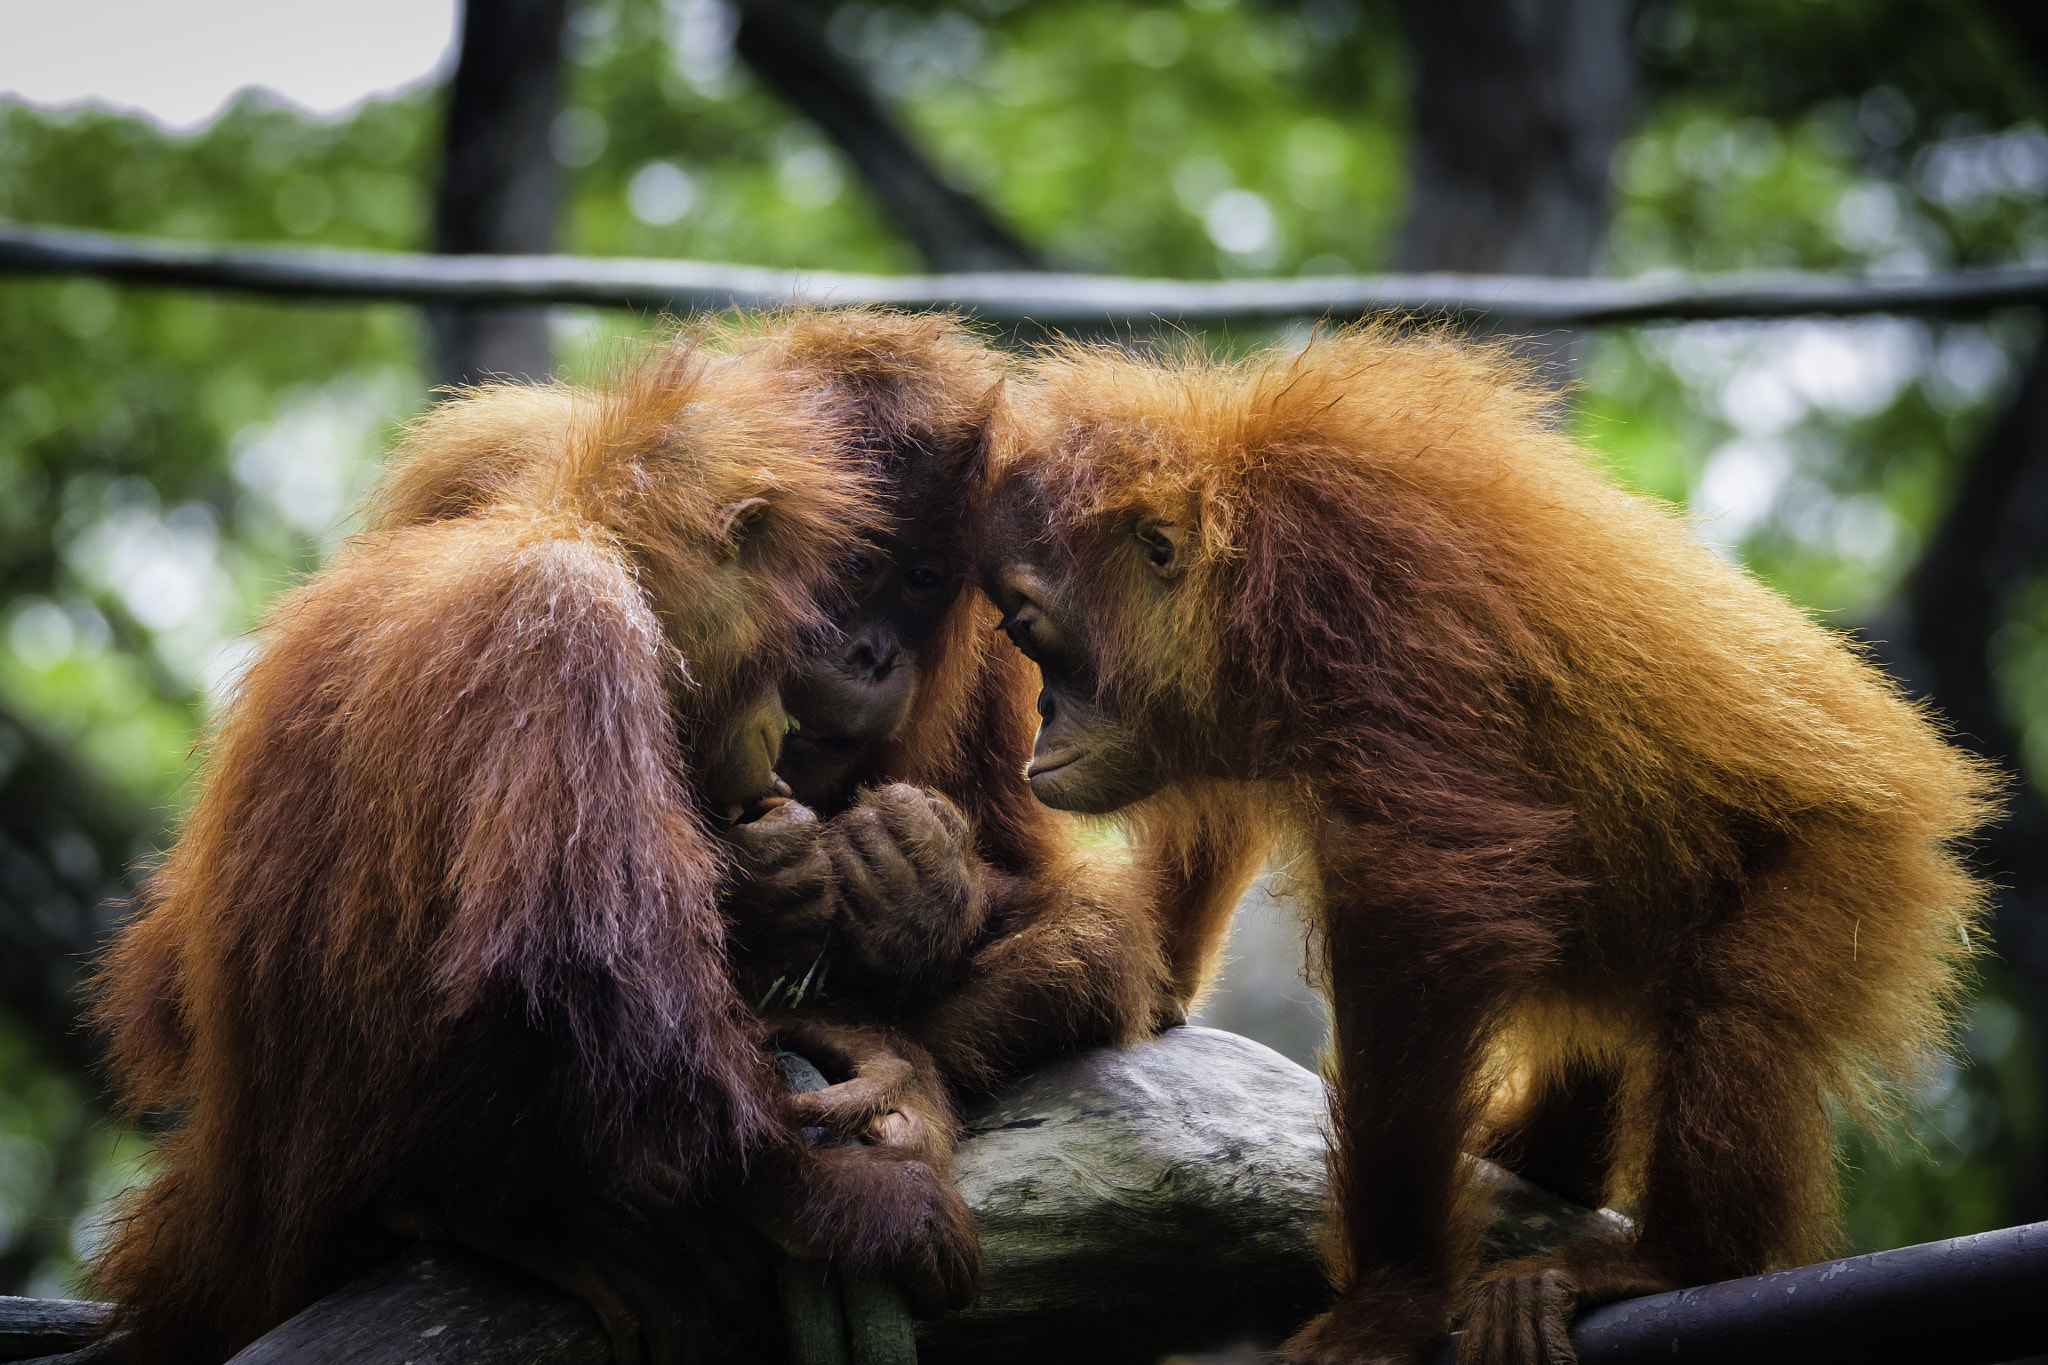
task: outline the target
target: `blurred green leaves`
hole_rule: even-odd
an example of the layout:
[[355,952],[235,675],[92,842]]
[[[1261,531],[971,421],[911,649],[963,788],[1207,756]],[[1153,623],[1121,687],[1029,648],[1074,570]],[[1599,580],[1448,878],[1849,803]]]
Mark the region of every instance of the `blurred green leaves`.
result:
[[[171,800],[193,740],[196,701],[225,680],[231,640],[247,627],[258,604],[313,561],[391,422],[419,407],[416,321],[408,310],[257,303],[197,294],[119,289],[94,280],[0,281],[0,523],[0,576],[11,600],[1,610],[0,699],[71,742],[96,772],[155,807]],[[349,121],[327,125],[247,95],[201,134],[170,137],[138,119],[88,111],[53,116],[0,104],[0,213],[21,221],[67,223],[198,238],[270,240],[295,236],[365,246],[413,245],[422,225],[429,102],[423,97],[370,106]],[[296,412],[298,449],[289,457],[265,456],[262,431]],[[308,479],[344,483],[319,516],[308,516]]]
[[[1361,7],[1339,3],[1298,6],[1066,4],[923,10],[853,4],[837,7],[826,29],[835,51],[871,76],[956,186],[979,194],[1066,268],[1182,276],[1363,269],[1384,259],[1401,212],[1402,61],[1383,20],[1370,34]],[[821,135],[767,100],[732,58],[715,6],[595,0],[577,15],[569,102],[556,133],[602,151],[577,161],[567,249],[603,254],[677,255],[825,268],[910,270],[917,261],[884,230],[850,171]]]

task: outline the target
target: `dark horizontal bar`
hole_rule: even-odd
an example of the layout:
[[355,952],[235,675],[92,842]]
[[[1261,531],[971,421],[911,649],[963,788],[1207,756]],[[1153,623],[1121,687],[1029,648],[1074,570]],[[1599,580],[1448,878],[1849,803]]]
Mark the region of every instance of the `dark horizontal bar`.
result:
[[[2036,1223],[1619,1302],[1587,1312],[1570,1332],[1582,1365],[1720,1365],[1989,1365],[2048,1352],[2048,1223]],[[0,1361],[83,1344],[103,1321],[106,1305],[63,1300],[0,1298]]]
[[[1570,1331],[1581,1365],[1925,1365],[1991,1365],[2048,1352],[2048,1223],[2035,1223],[1614,1303],[1587,1312]],[[1438,1365],[1447,1365],[1453,1353],[1447,1349]]]
[[1910,312],[1980,313],[1997,307],[2048,302],[2048,268],[2016,267],[1907,278],[1873,278],[1797,272],[1739,272],[1633,280],[1442,274],[1337,276],[1263,280],[1188,281],[1027,272],[892,277],[673,260],[563,256],[456,256],[318,248],[195,243],[67,229],[0,225],[0,273],[90,275],[127,282],[305,297],[476,305],[574,304],[677,312],[769,307],[797,302],[957,309],[994,322],[1064,326],[1163,321],[1202,322],[1358,317],[1383,312],[1464,317],[1549,325]]

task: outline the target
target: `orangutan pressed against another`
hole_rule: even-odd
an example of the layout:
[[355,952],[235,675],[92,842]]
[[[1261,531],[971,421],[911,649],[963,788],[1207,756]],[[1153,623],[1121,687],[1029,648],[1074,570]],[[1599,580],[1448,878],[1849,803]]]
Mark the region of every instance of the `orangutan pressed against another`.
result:
[[[920,1043],[954,1087],[973,1090],[1056,1049],[1142,1037],[1179,1017],[1162,966],[1144,878],[1077,849],[1070,820],[1033,801],[1021,772],[1029,753],[1029,666],[994,636],[995,613],[966,587],[971,513],[985,492],[984,438],[1006,370],[973,335],[949,318],[854,311],[774,318],[752,338],[747,362],[770,364],[848,408],[842,419],[858,434],[843,456],[870,477],[885,502],[883,524],[844,563],[849,600],[824,648],[810,654],[784,686],[785,702],[798,723],[777,767],[799,802],[731,831],[742,871],[728,890],[741,978],[761,1006],[801,1014],[811,1046],[831,1050],[824,1023],[890,1024],[894,1049],[913,1062]],[[921,1113],[875,1087],[876,1115],[926,1132],[950,1121],[928,1097]],[[839,1101],[838,1123],[856,1128],[867,1115]]]
[[390,1254],[396,1228],[436,1227],[555,1278],[599,1307],[621,1358],[681,1358],[703,1341],[707,1203],[732,1197],[792,1250],[902,1277],[928,1310],[964,1300],[979,1266],[971,1213],[908,1143],[815,1151],[730,977],[718,891],[730,858],[712,827],[769,794],[786,723],[778,685],[825,622],[840,567],[877,511],[837,407],[770,366],[676,346],[603,391],[506,388],[474,392],[438,408],[413,431],[358,540],[270,614],[267,643],[213,737],[200,800],[97,982],[125,1104],[177,1115],[158,1177],[131,1200],[94,1269],[135,1360],[216,1361]]
[[[1991,774],[1961,754],[1853,649],[1690,539],[1678,513],[1615,488],[1546,418],[1546,401],[1503,352],[1369,327],[1245,361],[1148,363],[1107,348],[1054,349],[1008,392],[982,576],[1009,633],[1043,672],[1030,786],[1045,803],[1078,812],[1120,810],[1184,878],[1163,925],[1183,992],[1201,985],[1245,874],[1277,839],[1303,883],[1334,1021],[1335,1303],[1284,1348],[1298,1362],[1414,1361],[1464,1312],[1466,1361],[1564,1361],[1570,1317],[1595,1301],[1815,1260],[1836,1241],[1830,1102],[1864,1113],[1884,1104],[1943,1041],[1982,891],[1953,850],[1990,812]],[[1477,1220],[1457,1162],[1489,1139],[1511,1165],[1632,1213],[1637,1233],[1498,1269],[1472,1288]],[[1488,1135],[1476,1130],[1490,1100],[1520,1094],[1520,1118]]]

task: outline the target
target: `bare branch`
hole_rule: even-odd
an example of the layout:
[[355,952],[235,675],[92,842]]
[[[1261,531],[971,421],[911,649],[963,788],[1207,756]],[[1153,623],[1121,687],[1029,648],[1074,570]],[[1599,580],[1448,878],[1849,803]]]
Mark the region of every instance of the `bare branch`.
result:
[[742,5],[734,49],[774,91],[807,116],[851,158],[893,226],[916,245],[928,266],[944,271],[1043,269],[1042,261],[971,196],[947,184],[886,111],[857,72],[833,54],[813,13],[791,0],[754,0]]

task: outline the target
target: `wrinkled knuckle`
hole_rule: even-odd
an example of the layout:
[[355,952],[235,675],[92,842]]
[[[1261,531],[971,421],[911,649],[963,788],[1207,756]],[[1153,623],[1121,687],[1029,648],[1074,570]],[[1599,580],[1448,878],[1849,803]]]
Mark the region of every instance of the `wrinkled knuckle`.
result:
[[961,864],[957,864],[947,869],[947,875],[944,879],[944,889],[949,899],[950,908],[957,910],[970,905],[978,890],[978,881],[971,868]]
[[918,1130],[916,1125],[899,1110],[891,1110],[880,1115],[871,1122],[868,1132],[879,1145],[900,1149],[915,1147],[918,1143]]

